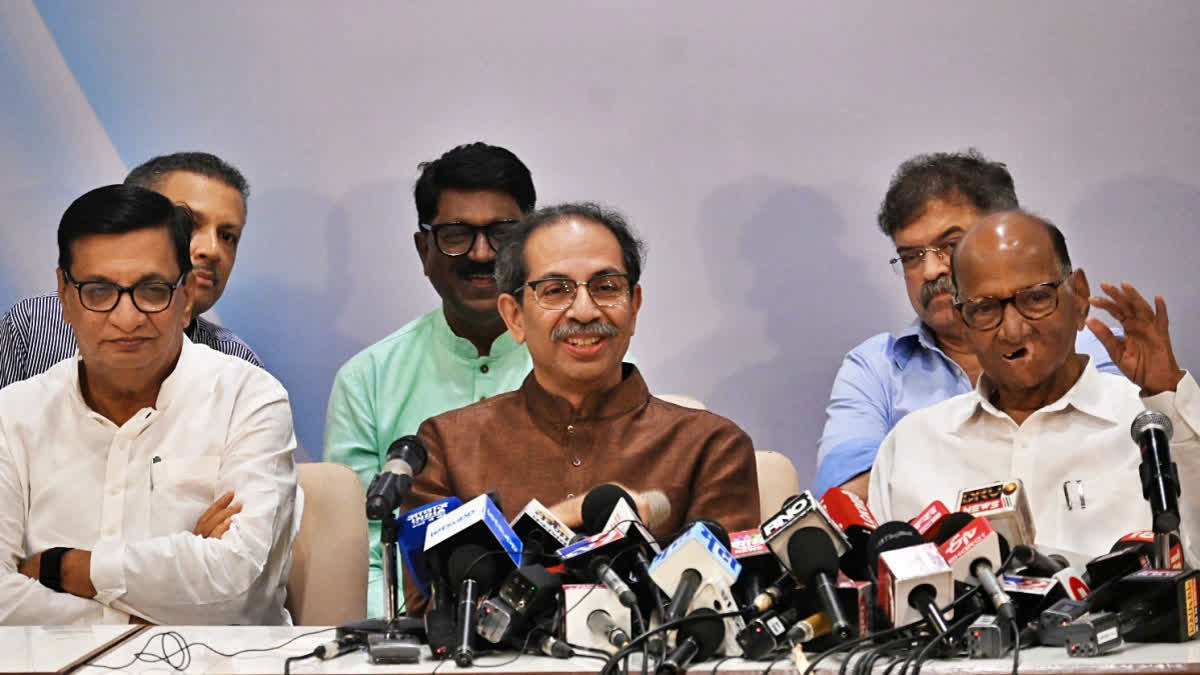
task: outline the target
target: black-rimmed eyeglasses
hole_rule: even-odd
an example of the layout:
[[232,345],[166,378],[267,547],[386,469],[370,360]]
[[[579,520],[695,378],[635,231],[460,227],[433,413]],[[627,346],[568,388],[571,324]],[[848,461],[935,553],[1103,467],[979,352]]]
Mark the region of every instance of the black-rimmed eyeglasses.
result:
[[628,276],[623,273],[612,273],[596,276],[586,282],[579,282],[566,278],[546,278],[527,282],[517,289],[529,287],[533,293],[536,303],[544,309],[553,310],[561,310],[571,306],[575,300],[580,286],[586,287],[589,297],[597,306],[606,307],[620,306],[629,300],[630,284]]
[[66,269],[62,269],[64,276],[77,290],[81,306],[91,311],[104,313],[112,311],[119,303],[122,295],[128,293],[136,309],[145,314],[160,313],[169,307],[175,291],[183,282],[188,273],[183,273],[175,283],[160,281],[144,281],[132,286],[121,286],[110,282],[94,281],[77,282]]
[[1058,289],[1070,276],[1058,280],[1039,284],[1020,290],[1010,296],[1002,298],[990,297],[974,298],[954,305],[959,311],[966,326],[976,330],[989,330],[1001,324],[1006,304],[1012,303],[1020,314],[1030,320],[1041,319],[1053,313],[1058,307]]
[[507,219],[496,221],[480,226],[457,222],[436,224],[419,224],[420,229],[432,233],[438,250],[446,256],[455,257],[467,254],[475,245],[478,235],[483,232],[491,249],[498,252],[500,247],[519,222],[518,220]]

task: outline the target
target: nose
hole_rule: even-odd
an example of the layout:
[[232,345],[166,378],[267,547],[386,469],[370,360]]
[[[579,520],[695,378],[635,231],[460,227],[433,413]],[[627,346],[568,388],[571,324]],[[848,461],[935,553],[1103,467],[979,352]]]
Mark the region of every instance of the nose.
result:
[[1009,302],[1004,305],[1002,319],[999,328],[998,337],[1005,342],[1016,343],[1023,339],[1028,328],[1028,323],[1024,316],[1020,314],[1014,303]]
[[926,250],[921,262],[922,277],[927,281],[931,281],[949,273],[950,269],[949,259],[949,255],[944,253],[940,248],[936,250]]
[[206,227],[202,226],[198,226],[193,232],[190,249],[192,258],[194,262],[199,260],[212,259],[218,257],[220,252],[218,233],[215,227],[210,226]]
[[586,284],[582,284],[577,287],[576,295],[572,303],[567,309],[567,316],[576,320],[582,323],[586,323],[599,317],[601,314],[599,307],[592,298]]
[[134,305],[131,293],[126,292],[121,294],[117,304],[108,314],[109,321],[123,332],[132,333],[146,321],[147,316]]
[[478,228],[472,247],[468,253],[469,259],[479,262],[488,262],[494,259],[496,255],[486,235],[486,230]]

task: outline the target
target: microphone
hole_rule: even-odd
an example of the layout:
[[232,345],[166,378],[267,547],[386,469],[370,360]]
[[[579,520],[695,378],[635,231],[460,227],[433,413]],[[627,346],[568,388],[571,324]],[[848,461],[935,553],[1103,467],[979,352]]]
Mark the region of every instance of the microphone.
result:
[[487,550],[476,544],[468,544],[455,550],[451,555],[448,563],[449,577],[452,584],[458,587],[460,642],[454,652],[455,663],[460,667],[470,667],[474,658],[473,637],[477,630],[477,607],[480,596],[491,590],[497,576],[497,566]]
[[652,580],[671,597],[662,619],[664,623],[679,618],[691,607],[693,598],[703,582],[720,581],[730,588],[741,572],[741,566],[729,550],[729,538],[722,526],[709,520],[707,524],[696,522],[650,562],[649,571]]
[[664,658],[655,671],[655,675],[674,675],[684,669],[694,661],[701,662],[710,658],[725,640],[725,626],[714,610],[709,608],[700,608],[686,616],[688,620],[679,626],[676,639],[676,647]]
[[369,520],[384,520],[400,505],[410,492],[414,476],[418,474],[424,469],[427,459],[427,452],[421,440],[416,436],[408,435],[394,441],[389,447],[386,461],[381,471],[374,478],[368,488],[366,495],[366,515]]
[[1131,427],[1131,437],[1140,449],[1142,460],[1139,466],[1143,497],[1150,502],[1154,532],[1161,534],[1173,532],[1179,527],[1180,519],[1177,500],[1181,493],[1176,464],[1170,458],[1169,441],[1173,433],[1172,423],[1167,416],[1159,412],[1147,410],[1136,415]]
[[648,513],[643,514],[636,510],[636,502],[633,496],[618,485],[607,483],[592,488],[585,496],[581,506],[583,525],[584,530],[593,534],[602,532],[616,525],[612,522],[611,515],[619,500],[624,500],[633,509],[637,519],[648,528],[653,529],[665,523],[670,516],[671,506],[664,493],[658,490],[651,490],[638,493],[646,503]]
[[1046,555],[1038,551],[1035,547],[1026,545],[1018,545],[1011,548],[1012,559],[1026,576],[1050,577],[1059,571],[1070,566],[1070,562],[1060,554],[1054,554]]
[[735,559],[742,565],[742,570],[735,581],[732,589],[737,602],[748,613],[767,611],[783,595],[783,591],[776,585],[781,579],[790,579],[779,561],[765,544],[760,531],[756,528],[732,533],[730,537],[730,551]]
[[867,558],[878,570],[880,604],[885,614],[894,626],[901,626],[923,618],[938,635],[944,634],[949,630],[937,602],[938,596],[949,599],[953,594],[953,572],[934,544],[925,541],[914,527],[902,521],[892,521],[881,525],[867,541]]
[[[1034,545],[1036,538],[1036,530],[1027,494],[1020,479],[1011,479],[1007,481],[993,483],[979,488],[959,491],[957,511],[987,519],[993,529],[1011,545]],[[947,535],[943,533],[939,536],[944,540]]]
[[548,556],[569,543],[576,534],[560,520],[535,497],[509,522],[514,532],[522,542],[522,565],[543,564]]
[[561,576],[550,572],[540,565],[529,565],[517,568],[507,576],[495,595],[487,599],[480,605],[477,632],[481,637],[495,644],[506,644],[519,648],[524,645],[524,637],[528,632],[525,628],[540,616],[550,614],[556,611],[562,586]]
[[792,575],[815,591],[824,611],[830,618],[833,624],[832,633],[840,642],[851,637],[853,630],[838,600],[834,581],[838,572],[838,559],[835,546],[824,529],[812,526],[805,526],[791,533],[787,543],[787,549]]
[[[1146,558],[1148,566],[1157,566],[1158,549],[1156,533],[1146,530],[1128,533],[1120,538],[1109,551],[1117,551],[1127,549],[1135,550]],[[1166,558],[1166,569],[1184,569],[1183,553],[1180,540],[1177,534],[1171,533],[1168,540],[1168,550]]]
[[834,523],[845,535],[849,544],[849,549],[841,556],[840,567],[845,574],[852,579],[865,581],[873,579],[868,569],[866,546],[869,536],[879,525],[875,517],[860,497],[839,487],[835,487],[828,490],[821,498],[821,502]]
[[1002,568],[1006,552],[1007,544],[986,518],[956,513],[947,517],[942,529],[942,535],[946,539],[938,548],[953,570],[955,580],[970,583],[973,579],[976,585],[981,586],[996,611],[998,618],[1006,623],[1014,621],[1016,616],[1015,609],[1011,599],[1001,587],[995,572]]
[[364,645],[363,640],[361,635],[353,634],[348,634],[331,641],[326,642],[314,648],[313,653],[317,658],[324,660],[331,660],[349,652],[361,649]]
[[600,636],[611,645],[619,649],[629,644],[630,638],[627,632],[615,621],[610,613],[604,609],[594,609],[587,615],[586,624],[589,630]]
[[817,612],[799,621],[790,628],[787,633],[788,639],[797,644],[802,644],[823,636],[829,633],[832,629],[832,624],[828,615],[823,612]]
[[939,500],[935,500],[909,522],[920,534],[924,541],[931,542],[935,541],[940,532],[944,519],[950,512],[946,506]]
[[635,632],[632,628],[633,619],[630,608],[621,604],[610,590],[603,586],[587,584],[564,584],[561,607],[567,608],[562,619],[563,629],[560,635],[567,642],[576,647],[585,647],[597,650],[608,650],[613,646],[609,639],[609,632],[597,632],[592,628],[598,619],[593,619],[593,614],[599,611],[610,617],[617,628],[627,636]]
[[398,544],[402,558],[416,586],[425,597],[429,597],[431,592],[430,583],[431,570],[426,562],[424,545],[427,531],[429,525],[459,507],[462,503],[458,497],[451,496],[401,514],[398,523]]

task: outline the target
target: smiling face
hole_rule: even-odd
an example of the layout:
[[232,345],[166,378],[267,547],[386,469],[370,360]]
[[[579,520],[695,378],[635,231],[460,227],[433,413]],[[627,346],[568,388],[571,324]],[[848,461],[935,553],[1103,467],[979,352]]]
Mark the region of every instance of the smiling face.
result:
[[[966,327],[965,336],[985,372],[1003,397],[1033,396],[1047,402],[1057,399],[1069,389],[1078,375],[1072,362],[1077,331],[1082,329],[1087,315],[1089,290],[1083,270],[1076,270],[1056,290],[1057,309],[1042,318],[1030,319],[1022,315],[1011,301],[1004,305],[1002,319],[997,326],[984,330]],[[1005,299],[1025,289],[1062,279],[1064,273],[1046,227],[1039,221],[1019,212],[1007,212],[986,217],[962,239],[955,260],[958,283],[958,301],[964,301],[987,297]]]
[[[192,317],[192,291],[190,280],[176,289],[165,311],[147,314],[137,309],[128,293],[122,294],[116,307],[109,312],[95,312],[82,306],[78,291],[59,270],[58,293],[63,305],[64,318],[72,326],[88,376],[103,377],[119,385],[132,385],[164,375],[180,353],[184,330]],[[169,232],[165,227],[151,227],[120,234],[100,234],[84,236],[72,243],[70,273],[75,282],[107,282],[128,287],[147,281],[176,283],[181,273]]]
[[609,389],[620,383],[622,374],[621,364],[634,331],[642,297],[640,284],[633,287],[632,292],[616,306],[602,307],[595,303],[584,284],[605,274],[626,273],[622,249],[617,239],[607,227],[589,220],[572,217],[540,227],[531,234],[525,244],[524,255],[527,282],[545,279],[570,279],[580,283],[573,303],[564,309],[550,310],[539,305],[532,290],[527,287],[517,296],[502,294],[499,301],[500,313],[515,339],[528,345],[538,382],[549,392],[562,396],[577,406],[588,394]]
[[[925,254],[916,267],[904,270],[904,280],[910,301],[919,318],[937,335],[957,335],[959,331],[958,319],[953,307],[953,283],[949,255],[942,256],[930,251]],[[980,218],[981,212],[964,199],[944,200],[935,198],[927,204],[918,218],[896,232],[893,240],[898,254],[917,249],[938,247],[957,242],[971,225]]]
[[206,312],[217,302],[223,293],[235,263],[237,250],[245,224],[245,204],[239,191],[222,181],[189,171],[180,170],[167,174],[151,188],[178,204],[185,204],[192,212],[195,223],[191,243],[191,254],[196,297],[194,310],[195,316]]

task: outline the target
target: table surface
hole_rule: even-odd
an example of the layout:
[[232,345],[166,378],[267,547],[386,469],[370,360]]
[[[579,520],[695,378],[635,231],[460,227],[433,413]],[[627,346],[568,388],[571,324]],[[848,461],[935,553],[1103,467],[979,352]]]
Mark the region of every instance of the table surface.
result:
[[[139,651],[160,655],[178,650],[167,631],[172,631],[190,643],[203,643],[227,655],[242,649],[276,647],[296,637],[294,641],[275,650],[250,652],[230,658],[193,645],[185,672],[257,674],[282,673],[285,657],[305,655],[318,645],[334,638],[333,628],[314,634],[320,627],[204,627],[153,628],[124,641],[93,662],[128,673],[177,673],[166,663],[134,658]],[[1022,651],[1020,673],[1200,673],[1200,641],[1180,644],[1128,644],[1116,652],[1097,658],[1069,658],[1062,648],[1041,647]],[[365,650],[359,650],[329,661],[304,660],[291,663],[292,673],[429,673],[436,668],[438,673],[461,671],[452,661],[435,662],[426,658],[416,664],[392,665],[371,665]],[[601,665],[598,660],[578,659],[568,661],[527,655],[514,660],[512,653],[482,654],[476,661],[475,672],[532,673],[540,674],[597,672]],[[924,673],[1010,674],[1012,658],[991,660],[930,661],[921,668]],[[0,629],[0,644],[45,642],[48,636],[36,632],[75,631],[85,636],[90,629],[33,629],[32,633],[18,629]],[[728,675],[761,674],[768,664],[732,659],[721,663],[717,671]],[[775,664],[770,673],[796,673],[789,659]],[[85,666],[73,672],[88,675],[115,672],[104,668]],[[838,662],[823,661],[818,673],[835,673]],[[692,667],[692,673],[712,672],[714,661]],[[182,666],[178,653],[171,660]]]
[[21,626],[0,628],[0,673],[57,673],[66,671],[82,660],[101,654],[111,645],[142,630],[144,626],[116,625],[98,625],[94,626]]

